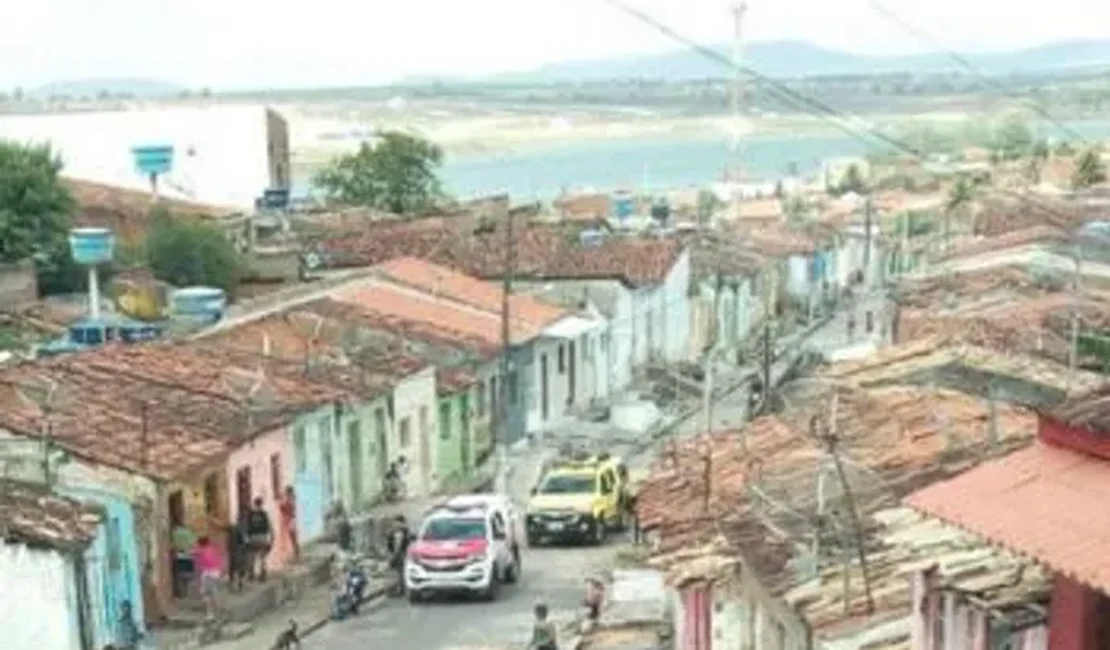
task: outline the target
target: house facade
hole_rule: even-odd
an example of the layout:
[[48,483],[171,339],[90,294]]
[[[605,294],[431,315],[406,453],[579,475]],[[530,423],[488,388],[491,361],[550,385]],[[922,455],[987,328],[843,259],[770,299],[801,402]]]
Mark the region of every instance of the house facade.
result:
[[52,494],[46,486],[4,479],[0,485],[0,574],[5,588],[0,593],[0,605],[5,613],[0,623],[5,649],[30,650],[36,648],[56,648],[60,650],[93,650],[113,641],[113,627],[105,625],[98,606],[99,594],[92,590],[100,573],[89,565],[89,545],[104,534],[101,510],[76,500]]

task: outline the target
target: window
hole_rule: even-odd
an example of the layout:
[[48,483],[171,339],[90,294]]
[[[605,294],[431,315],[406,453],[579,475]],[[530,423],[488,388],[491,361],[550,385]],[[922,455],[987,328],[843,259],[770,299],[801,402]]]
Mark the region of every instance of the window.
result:
[[386,451],[385,447],[378,449],[379,444],[384,445],[386,438],[386,414],[384,409],[379,407],[375,411],[374,415],[375,425],[375,441],[372,445],[373,453],[385,455]]
[[558,372],[563,375],[566,371],[566,349],[564,345],[560,345],[558,349]]
[[476,416],[480,418],[484,417],[486,406],[486,387],[485,382],[479,382],[476,387],[476,402],[475,406]]
[[270,457],[270,471],[272,496],[275,501],[281,497],[282,491],[281,459],[280,454],[272,454]]
[[503,539],[506,537],[505,524],[503,519],[499,513],[495,513],[491,520],[491,531],[494,539]]
[[212,515],[216,514],[219,501],[219,489],[217,475],[213,474],[205,478],[203,489],[204,491],[204,506],[206,514]]
[[398,433],[399,441],[399,445],[403,448],[408,448],[411,441],[411,417],[405,417],[400,421]]
[[452,411],[451,406],[449,401],[443,401],[439,406],[439,418],[440,440],[449,440],[452,433],[452,421],[451,423]]
[[508,381],[508,400],[510,404],[518,404],[518,379],[517,372],[514,370],[509,372]]
[[111,517],[108,521],[106,540],[108,561],[109,568],[114,569],[120,568],[122,551],[121,544],[121,531],[120,522],[117,517]]
[[497,376],[492,376],[489,381],[489,393],[488,391],[490,408],[491,413],[496,416],[498,409],[498,404],[500,397],[498,393],[498,380]]

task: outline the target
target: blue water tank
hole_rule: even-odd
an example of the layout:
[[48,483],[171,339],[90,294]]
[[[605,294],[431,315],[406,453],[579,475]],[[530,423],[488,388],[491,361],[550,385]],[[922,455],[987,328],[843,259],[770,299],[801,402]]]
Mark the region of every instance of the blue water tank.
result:
[[635,201],[634,197],[627,193],[623,193],[615,196],[612,203],[615,216],[620,220],[625,220],[631,217],[635,214]]
[[226,307],[226,296],[224,291],[218,288],[210,287],[188,287],[173,291],[171,298],[171,307],[174,317],[183,320],[199,323],[211,323],[219,320],[222,316]]
[[78,228],[70,231],[69,240],[71,251],[73,258],[78,264],[87,266],[105,264],[113,259],[115,239],[111,230],[104,228]]
[[171,170],[174,157],[174,148],[170,145],[147,145],[132,147],[132,153],[135,169],[144,176],[165,174]]

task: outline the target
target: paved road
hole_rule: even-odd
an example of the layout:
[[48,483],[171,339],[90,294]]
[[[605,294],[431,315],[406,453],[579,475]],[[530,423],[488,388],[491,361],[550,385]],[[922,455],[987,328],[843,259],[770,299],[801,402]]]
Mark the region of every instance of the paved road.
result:
[[[576,547],[525,549],[522,559],[524,571],[520,584],[504,587],[494,603],[479,602],[439,601],[410,604],[407,600],[393,599],[373,613],[350,621],[329,625],[305,640],[305,650],[364,650],[368,648],[419,648],[423,650],[455,650],[484,647],[524,647],[531,629],[532,608],[538,601],[548,603],[558,620],[572,621],[584,592],[584,578],[593,571],[600,570],[612,564],[618,545],[612,537],[609,545],[602,547]],[[510,491],[521,505],[526,500],[545,452],[554,451],[557,441],[553,440],[521,455],[510,481]]]
[[[458,650],[524,647],[531,629],[531,609],[536,602],[548,603],[558,620],[573,620],[584,591],[584,578],[594,572],[611,566],[619,545],[612,537],[610,544],[602,548],[589,547],[526,549],[523,556],[524,572],[520,584],[504,587],[497,602],[432,602],[413,605],[403,600],[392,600],[375,612],[353,620],[328,626],[305,640],[305,650],[364,650],[368,648],[405,647],[427,650]],[[592,437],[613,441],[613,432],[590,432],[596,425],[579,424],[548,436],[545,441],[517,456],[509,491],[522,507],[526,500],[545,454],[554,452],[562,440],[573,439],[580,444]],[[805,341],[810,348],[825,349],[847,345],[845,314],[839,314],[828,323],[813,332]],[[727,396],[717,407],[716,427],[740,424],[745,418],[746,391],[738,391],[735,397]],[[633,456],[631,451],[638,446],[635,440],[624,440],[624,444],[608,445],[610,451],[626,458],[631,467],[641,466],[653,458],[653,449]],[[680,426],[677,435],[682,436],[704,429],[704,419],[698,416]],[[779,362],[774,370],[779,373],[785,370],[785,363]]]

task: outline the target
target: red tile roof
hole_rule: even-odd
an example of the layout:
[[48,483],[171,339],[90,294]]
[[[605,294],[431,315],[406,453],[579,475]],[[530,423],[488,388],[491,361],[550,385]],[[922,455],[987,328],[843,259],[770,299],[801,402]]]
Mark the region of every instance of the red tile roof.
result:
[[[414,257],[392,259],[378,266],[381,275],[396,283],[439,297],[444,297],[489,312],[502,313],[503,291],[499,286]],[[567,316],[568,312],[560,307],[546,303],[528,295],[514,295],[510,294],[510,314],[513,319],[534,327],[543,328]]]
[[[385,283],[359,283],[333,292],[334,299],[356,305],[365,310],[387,318],[392,317],[401,322],[418,323],[439,329],[445,337],[477,341],[481,346],[496,347],[501,346],[501,318],[499,314],[466,307],[445,299],[439,299],[411,290]],[[539,333],[537,328],[514,321],[511,325],[511,337],[514,342],[523,342],[533,338]]]
[[1105,505],[1110,496],[1110,463],[1079,453],[1045,444],[1037,444],[1002,459],[986,464],[953,479],[918,491],[906,500],[911,507],[983,537],[993,543],[1036,559],[1053,570],[1105,592],[1110,592],[1110,559],[1105,552],[1110,536],[1110,516],[1106,515]]
[[[369,224],[358,232],[326,235],[316,245],[333,267],[372,266],[397,257],[419,257],[480,278],[502,277],[506,268],[506,249],[504,233],[496,226],[482,230],[476,228],[473,220],[429,219]],[[519,227],[514,233],[514,270],[518,277],[532,279],[618,279],[632,287],[648,286],[661,283],[676,263],[682,250],[681,244],[674,240],[613,237],[596,246],[582,247],[574,233],[540,226]]]
[[73,499],[55,494],[43,486],[0,478],[0,540],[45,546],[68,551],[82,548],[94,539],[103,514],[99,508]]

